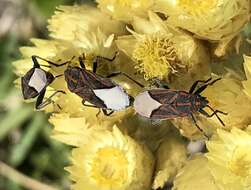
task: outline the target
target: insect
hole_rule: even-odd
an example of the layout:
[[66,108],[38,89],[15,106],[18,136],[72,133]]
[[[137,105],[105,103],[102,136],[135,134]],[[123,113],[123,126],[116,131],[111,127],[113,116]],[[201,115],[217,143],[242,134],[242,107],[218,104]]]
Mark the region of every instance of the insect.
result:
[[66,92],[62,91],[59,90],[55,92],[49,97],[44,101],[43,101],[47,86],[51,84],[54,80],[62,75],[55,76],[51,73],[41,68],[41,66],[47,67],[49,68],[52,66],[46,65],[41,65],[38,63],[38,59],[45,61],[51,65],[58,67],[62,66],[68,63],[69,61],[65,62],[61,64],[57,64],[45,59],[35,55],[33,55],[32,58],[33,63],[33,67],[22,77],[21,78],[21,85],[23,97],[25,99],[37,98],[35,106],[36,109],[41,109],[46,106],[52,102],[53,102],[52,97],[56,95],[58,93],[64,93]]
[[[132,105],[134,98],[126,93],[123,88],[111,80],[110,78],[119,75],[123,75],[133,81],[140,85],[139,83],[126,74],[122,72],[113,73],[105,77],[96,74],[97,66],[97,59],[94,60],[93,65],[92,71],[86,69],[83,59],[79,58],[80,67],[73,66],[68,66],[64,73],[67,84],[69,90],[82,98],[82,104],[85,106],[98,108],[102,110],[104,114],[108,116],[112,114],[114,111],[118,111],[126,108]],[[115,59],[116,55],[112,59],[106,58],[102,58],[112,62]],[[93,105],[85,104],[86,101]]]
[[[213,80],[210,78],[207,80],[199,80],[195,82],[190,88],[189,92],[170,89],[166,86],[162,88],[153,89],[145,91],[136,96],[134,103],[134,108],[139,115],[152,119],[164,120],[182,117],[190,117],[193,121],[197,128],[204,134],[203,130],[199,127],[197,123],[193,114],[197,111],[207,117],[212,117],[215,115],[223,126],[225,125],[218,115],[218,113],[227,115],[225,113],[219,110],[215,110],[207,104],[210,102],[204,97],[200,95],[209,85],[213,85],[217,81],[221,79],[220,78]],[[214,112],[211,114],[207,113],[204,109],[206,107]],[[196,88],[199,83],[203,83],[203,85],[196,90]]]

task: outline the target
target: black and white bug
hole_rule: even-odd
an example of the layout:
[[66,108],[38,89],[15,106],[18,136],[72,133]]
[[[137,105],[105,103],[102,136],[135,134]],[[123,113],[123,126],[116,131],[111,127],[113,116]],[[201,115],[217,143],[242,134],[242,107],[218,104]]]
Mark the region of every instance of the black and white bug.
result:
[[[195,111],[200,113],[207,117],[211,117],[215,115],[224,127],[223,122],[218,115],[218,113],[223,114],[227,114],[219,110],[215,110],[207,104],[210,104],[206,98],[199,94],[204,91],[209,85],[213,85],[217,81],[221,79],[219,78],[213,81],[211,77],[210,79],[204,81],[200,80],[196,81],[190,88],[189,92],[171,89],[169,89],[166,85],[165,88],[160,88],[148,90],[141,93],[135,97],[134,106],[135,111],[140,115],[152,119],[161,120],[165,120],[183,117],[190,117],[194,122],[198,129],[203,132],[196,122],[194,115]],[[207,113],[204,109],[206,107],[214,112],[211,114]],[[203,83],[203,85],[196,90],[196,88],[199,83]]]
[[[68,89],[82,98],[82,102],[84,106],[93,107],[101,109],[105,115],[111,115],[115,111],[122,110],[132,105],[134,98],[126,93],[124,89],[109,78],[119,75],[123,75],[133,81],[140,85],[140,84],[135,81],[129,76],[126,74],[121,72],[113,73],[105,77],[96,74],[97,66],[97,59],[94,60],[93,65],[92,71],[86,69],[83,59],[79,57],[79,62],[81,67],[76,67],[68,66],[64,73],[65,79],[67,83]],[[115,59],[116,55],[112,59],[106,58],[102,58],[112,62]],[[86,101],[93,105],[85,104]]]
[[64,65],[68,63],[69,61],[65,62],[61,64],[57,64],[55,63],[35,55],[33,55],[32,58],[33,63],[33,67],[22,77],[21,78],[21,85],[23,97],[25,99],[37,98],[35,106],[36,109],[41,109],[46,106],[52,102],[52,97],[56,95],[58,93],[65,93],[64,91],[60,91],[60,90],[53,93],[49,98],[44,101],[43,101],[47,86],[51,84],[55,79],[56,78],[62,76],[62,75],[55,76],[51,73],[41,68],[41,66],[48,67],[50,68],[52,66],[45,65],[41,65],[38,63],[38,59],[40,59],[47,62],[47,63],[56,67],[59,67]]

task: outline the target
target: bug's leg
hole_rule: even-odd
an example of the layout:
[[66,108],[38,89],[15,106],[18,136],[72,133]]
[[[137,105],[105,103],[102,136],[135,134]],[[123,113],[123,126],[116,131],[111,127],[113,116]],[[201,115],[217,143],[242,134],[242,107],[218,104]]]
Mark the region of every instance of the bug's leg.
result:
[[58,78],[64,75],[62,74],[58,75],[53,77],[56,78]]
[[[51,103],[55,103],[52,99],[52,97],[56,95],[57,93],[61,93],[66,94],[64,91],[59,90],[55,92],[44,101],[43,100],[46,90],[43,90],[40,94],[37,99],[36,106],[35,104],[36,109],[41,109],[45,107]],[[62,108],[58,105],[60,109]]]
[[199,94],[205,90],[208,86],[212,85],[216,82],[220,80],[221,80],[221,78],[217,78],[219,79],[216,79],[209,83],[202,86],[195,91],[194,94]]
[[146,87],[144,85],[135,80],[125,73],[123,72],[113,72],[115,73],[111,73],[111,74],[105,77],[109,78],[114,77],[120,75],[122,75],[126,77],[135,83],[139,86],[143,88]]
[[87,107],[98,108],[99,109],[97,106],[89,104],[85,104],[85,100],[82,100],[82,105]]
[[114,61],[118,54],[118,52],[116,52],[114,56],[111,58],[104,57],[100,56],[96,56],[93,61],[93,65],[92,69],[93,73],[96,73],[97,69],[98,62],[99,62],[103,60],[110,61],[110,62]]
[[200,132],[209,140],[209,136],[201,129],[197,123],[195,118],[193,114],[190,114],[191,117],[195,125]]
[[101,112],[101,109],[97,109],[99,110],[97,114],[96,115],[97,118],[100,114]]
[[102,108],[102,113],[103,111],[104,115],[109,116],[114,113],[114,111],[110,111],[108,114],[107,110],[103,109]]
[[206,106],[214,112],[210,115],[211,114],[209,114],[204,110],[203,109],[199,110],[199,112],[207,117],[213,117],[215,115],[222,125],[225,126],[225,124],[224,123],[218,115],[217,113],[218,113],[222,114],[227,115],[227,113],[217,110],[215,110],[209,106],[208,105]]
[[96,56],[93,61],[93,65],[92,69],[93,73],[96,73],[97,69],[98,62],[98,58]]
[[[36,68],[40,68],[40,64],[39,64],[37,59],[36,56],[32,55],[33,67]],[[50,67],[49,65],[48,67]]]
[[211,80],[212,80],[211,76],[209,79],[205,80],[198,80],[194,82],[189,91],[189,93],[193,93],[193,92],[196,88],[199,83],[206,83],[210,81]]
[[[53,62],[38,56],[34,55],[32,55],[32,59],[35,67],[35,64],[37,67],[37,63],[39,66],[37,59],[41,59],[41,60],[45,61],[51,65],[56,66],[54,67],[59,67],[65,65],[71,61],[67,61],[63,63],[59,64]],[[47,67],[51,68],[49,67],[51,66],[44,65],[42,66]],[[74,58],[73,56],[72,60]]]
[[86,69],[84,62],[84,60],[80,57],[79,56],[79,61],[81,68]]
[[45,90],[41,91],[36,101],[35,108],[38,109],[42,109],[40,108],[39,108],[43,101],[46,90],[44,89]]

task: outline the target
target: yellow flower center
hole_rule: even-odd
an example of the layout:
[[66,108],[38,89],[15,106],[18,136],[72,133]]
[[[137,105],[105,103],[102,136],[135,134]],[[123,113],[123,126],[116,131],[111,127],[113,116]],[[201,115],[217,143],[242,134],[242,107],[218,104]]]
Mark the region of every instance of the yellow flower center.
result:
[[182,7],[188,14],[194,15],[198,15],[205,14],[211,9],[216,6],[217,2],[217,0],[178,0],[178,6]]
[[92,165],[92,176],[95,181],[101,186],[112,189],[121,187],[128,177],[128,162],[126,158],[124,153],[122,151],[112,147],[104,147],[106,148],[102,148],[97,151],[94,159]]
[[248,146],[239,146],[235,148],[232,158],[229,163],[230,170],[236,175],[242,177],[246,177],[250,175],[251,175],[251,156],[250,151],[251,153],[251,147],[248,148]]
[[145,35],[142,39],[142,40],[137,43],[134,51],[133,54],[134,59],[138,62],[136,66],[134,67],[141,73],[143,73],[145,78],[148,79],[156,77],[161,78],[161,79],[165,77],[171,72],[175,73],[176,69],[176,68],[180,66],[180,62],[177,57],[176,50],[173,43],[170,39],[170,36],[164,35],[158,33],[150,35]]

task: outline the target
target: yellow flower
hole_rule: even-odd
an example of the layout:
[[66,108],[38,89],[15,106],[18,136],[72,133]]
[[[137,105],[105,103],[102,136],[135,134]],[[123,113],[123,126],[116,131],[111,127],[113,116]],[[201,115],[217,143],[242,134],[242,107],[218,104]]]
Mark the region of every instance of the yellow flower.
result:
[[250,8],[250,0],[211,0],[207,1],[199,0],[156,0],[155,6],[155,10],[165,13],[168,16],[167,23],[182,28],[191,32],[200,38],[216,41],[223,40],[228,38],[232,38],[238,34],[243,27],[249,20]]
[[82,117],[72,117],[71,118],[69,114],[60,113],[62,114],[54,114],[50,117],[49,122],[53,124],[54,127],[52,137],[53,138],[62,142],[69,145],[76,146],[80,146],[87,142],[89,140],[86,138],[82,138],[86,136],[87,136],[96,131],[106,130],[108,129],[104,126],[100,126],[96,125],[97,126],[91,126],[86,122],[86,118]]
[[210,190],[223,190],[218,187],[211,173],[210,172],[207,159],[202,155],[198,155],[187,161],[185,165],[179,172],[176,177],[174,181],[174,185],[173,190],[197,190],[201,189]]
[[75,190],[94,190],[98,189],[103,190],[144,190],[150,189],[152,173],[153,171],[153,158],[150,152],[144,147],[138,144],[131,138],[122,134],[116,126],[114,126],[112,131],[100,131],[91,134],[89,138],[85,136],[82,138],[88,138],[88,142],[78,148],[74,149],[73,148],[72,157],[73,166],[66,168],[71,174],[71,178],[75,183],[72,189]]
[[97,8],[85,5],[79,6],[59,6],[56,12],[48,22],[49,22],[48,28],[50,32],[50,36],[54,38],[68,41],[72,43],[81,53],[85,55],[86,59],[86,64],[91,65],[93,58],[97,55],[110,58],[114,56],[117,50],[113,42],[116,35],[121,35],[125,33],[125,29],[124,24],[117,21],[112,20],[110,17],[103,13]]
[[203,116],[199,113],[194,113],[194,116],[198,125],[202,130],[203,132],[200,131],[196,126],[194,122],[190,117],[178,118],[172,120],[172,122],[177,129],[179,129],[181,135],[182,135],[192,140],[206,139],[206,136],[209,136],[209,138],[215,129],[205,116]]
[[203,77],[209,73],[209,58],[205,48],[203,46],[199,41],[195,40],[190,36],[185,33],[167,26],[156,14],[149,12],[149,20],[137,17],[134,17],[132,24],[135,31],[128,29],[133,35],[123,36],[119,37],[116,42],[119,48],[135,61],[135,67],[137,71],[143,74],[145,79],[157,78],[170,80],[171,81],[176,81],[176,86],[182,87],[182,85],[186,86],[185,81],[193,81],[196,77],[200,78]]
[[159,147],[157,151],[156,158],[157,156],[156,164],[155,175],[153,183],[153,189],[163,188],[163,187],[166,183],[167,182],[171,182],[177,173],[178,171],[183,165],[186,159],[186,147],[184,142],[181,138],[177,133],[171,132],[166,137],[162,142]]
[[[242,128],[246,126],[250,123],[251,118],[250,114],[251,110],[251,102],[248,98],[243,91],[242,83],[238,80],[225,77],[211,86],[210,86],[202,93],[209,101],[209,105],[213,108],[227,113],[227,115],[218,114],[225,124],[227,128],[237,127]],[[207,118],[214,124],[212,125],[219,127],[223,127],[216,117],[212,117],[211,119]],[[211,112],[208,109],[207,112]]]
[[138,15],[136,16],[146,17],[147,15],[147,11],[150,9],[154,2],[154,0],[96,0],[98,3],[98,7],[104,12],[110,15],[114,18],[122,21],[129,22],[133,19],[133,16]]
[[207,142],[207,147],[209,151],[206,155],[208,159],[210,170],[215,179],[217,183],[222,189],[227,190],[249,190],[251,186],[251,136],[247,133],[237,128],[233,128],[230,133],[221,129],[218,129],[217,132],[218,137],[214,140]]
[[104,34],[108,35],[113,34],[122,34],[125,32],[123,24],[117,21],[112,20],[110,17],[103,13],[97,8],[85,5],[77,5],[73,6],[59,6],[52,17],[48,22],[49,24],[47,29],[51,32],[50,36],[56,39],[61,39],[71,41],[78,40],[76,36],[86,35],[86,32],[96,31],[97,28],[100,28]]

